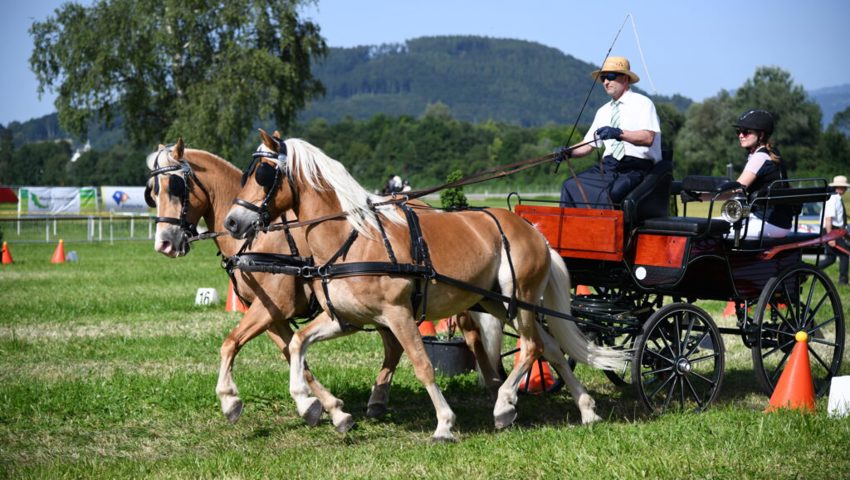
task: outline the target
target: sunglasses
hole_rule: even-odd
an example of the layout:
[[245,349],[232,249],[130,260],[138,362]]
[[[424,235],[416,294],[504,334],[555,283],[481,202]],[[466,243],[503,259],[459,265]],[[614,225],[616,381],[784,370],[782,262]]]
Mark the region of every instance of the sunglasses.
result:
[[736,130],[737,135],[750,136],[748,135],[752,134],[756,132],[754,130],[746,129],[739,129],[741,128],[737,129]]
[[600,82],[605,81],[603,80],[613,81],[624,74],[612,72],[608,72],[606,73],[600,73],[598,78]]

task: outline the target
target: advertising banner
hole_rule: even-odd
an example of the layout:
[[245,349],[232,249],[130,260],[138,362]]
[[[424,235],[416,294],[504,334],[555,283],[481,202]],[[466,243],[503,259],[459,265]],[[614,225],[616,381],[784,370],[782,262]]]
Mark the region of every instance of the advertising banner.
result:
[[112,212],[131,212],[138,213],[142,212],[146,213],[150,210],[144,199],[144,195],[145,187],[127,186],[101,186],[101,192],[105,211]]
[[88,213],[97,211],[97,199],[96,188],[92,187],[22,187],[19,191],[19,212],[25,214],[40,214],[47,215]]

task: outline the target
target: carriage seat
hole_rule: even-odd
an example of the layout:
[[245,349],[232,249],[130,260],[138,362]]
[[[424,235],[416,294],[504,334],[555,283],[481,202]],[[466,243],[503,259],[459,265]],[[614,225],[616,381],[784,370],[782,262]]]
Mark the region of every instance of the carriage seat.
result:
[[622,209],[624,213],[624,222],[627,228],[639,225],[647,219],[669,216],[670,187],[673,180],[672,173],[672,161],[666,154],[664,159],[656,163],[638,186],[630,192],[622,202]]
[[712,219],[701,217],[662,217],[660,218],[653,218],[644,220],[640,229],[641,232],[649,233],[672,234],[687,236],[702,236],[719,237],[725,235],[731,231],[731,225],[727,222],[721,219]]

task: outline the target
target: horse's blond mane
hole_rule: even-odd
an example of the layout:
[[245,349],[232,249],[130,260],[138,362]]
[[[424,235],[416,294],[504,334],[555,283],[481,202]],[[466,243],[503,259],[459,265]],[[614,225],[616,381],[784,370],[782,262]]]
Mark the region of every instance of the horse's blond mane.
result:
[[[348,213],[347,218],[349,222],[359,233],[370,236],[369,232],[367,227],[378,228],[378,223],[375,213],[369,206],[369,202],[378,203],[384,199],[380,196],[370,193],[357,182],[340,162],[331,158],[318,148],[302,139],[290,138],[285,141],[290,160],[287,167],[291,175],[293,168],[306,180],[310,187],[320,191],[330,190],[335,193],[340,203],[342,210]],[[388,221],[398,224],[404,224],[405,220],[400,216],[394,206],[382,206],[378,209]]]

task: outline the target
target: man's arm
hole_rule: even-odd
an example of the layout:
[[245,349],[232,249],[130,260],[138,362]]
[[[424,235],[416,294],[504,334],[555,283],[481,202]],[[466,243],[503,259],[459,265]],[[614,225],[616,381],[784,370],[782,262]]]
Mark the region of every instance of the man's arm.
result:
[[621,141],[627,142],[637,146],[649,147],[653,144],[656,132],[649,130],[641,130],[625,131],[625,129],[620,137]]

